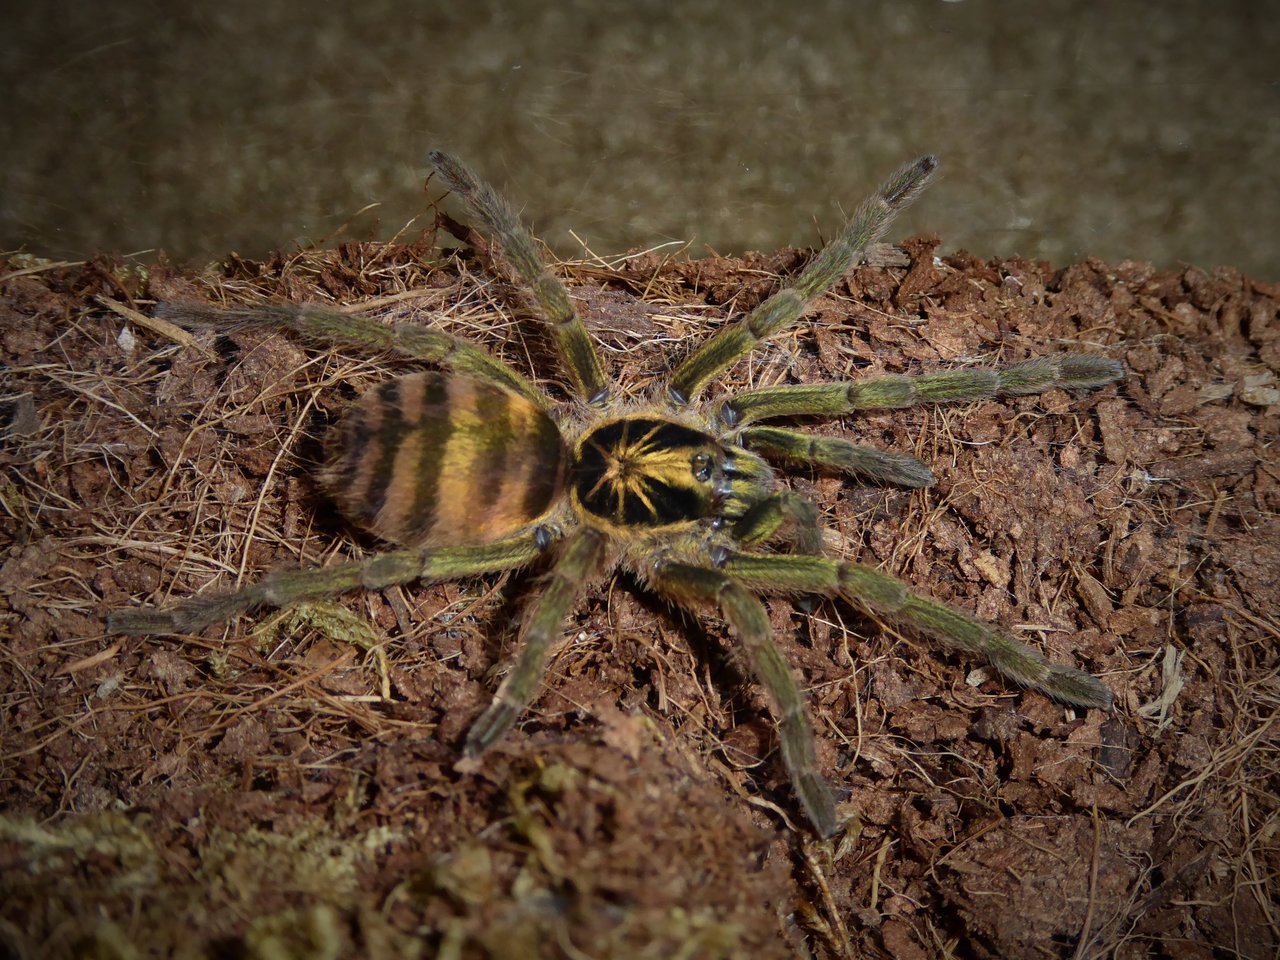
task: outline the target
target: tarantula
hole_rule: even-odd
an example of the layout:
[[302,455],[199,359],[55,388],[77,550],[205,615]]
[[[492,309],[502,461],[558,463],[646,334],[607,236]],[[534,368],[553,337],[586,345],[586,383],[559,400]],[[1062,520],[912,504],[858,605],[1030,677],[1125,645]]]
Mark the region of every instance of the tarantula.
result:
[[191,633],[262,606],[282,607],[347,591],[460,578],[542,564],[546,572],[522,620],[515,662],[465,740],[465,754],[480,755],[513,725],[537,693],[548,651],[587,584],[619,566],[680,608],[716,608],[743,643],[750,667],[766,692],[778,727],[782,760],[812,827],[824,838],[839,830],[832,791],[817,767],[814,735],[797,680],[775,646],[761,593],[834,596],[962,651],[984,655],[1003,676],[1070,704],[1106,708],[1113,695],[1098,678],[1054,662],[993,626],[912,591],[897,579],[868,565],[822,556],[818,507],[779,482],[774,463],[809,465],[915,489],[933,484],[932,472],[914,457],[760,422],[1035,392],[1053,387],[1092,388],[1120,378],[1121,364],[1100,356],[1064,354],[988,368],[746,390],[714,400],[697,399],[709,380],[804,316],[807,306],[836,283],[930,181],[939,162],[927,155],[903,166],[860,206],[842,230],[793,281],[679,361],[662,388],[642,404],[614,402],[595,347],[560,281],[547,269],[534,240],[505,200],[457,159],[436,151],[430,160],[532,291],[570,385],[574,403],[563,411],[529,379],[469,342],[418,325],[385,324],[312,305],[229,309],[161,303],[160,312],[185,326],[233,329],[251,325],[287,328],[305,337],[406,354],[443,368],[402,376],[366,391],[330,435],[323,482],[347,517],[398,548],[333,567],[276,572],[237,591],[190,598],[168,609],[144,608],[113,612],[108,629],[125,634]]

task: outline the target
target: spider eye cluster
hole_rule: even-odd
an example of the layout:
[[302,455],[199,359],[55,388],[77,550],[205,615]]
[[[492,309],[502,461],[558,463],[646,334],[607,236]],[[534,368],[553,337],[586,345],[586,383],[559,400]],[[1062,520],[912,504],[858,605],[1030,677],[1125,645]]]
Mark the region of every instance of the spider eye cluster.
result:
[[703,452],[698,452],[691,459],[691,467],[694,478],[700,482],[707,482],[711,480],[714,468],[714,461],[710,454]]

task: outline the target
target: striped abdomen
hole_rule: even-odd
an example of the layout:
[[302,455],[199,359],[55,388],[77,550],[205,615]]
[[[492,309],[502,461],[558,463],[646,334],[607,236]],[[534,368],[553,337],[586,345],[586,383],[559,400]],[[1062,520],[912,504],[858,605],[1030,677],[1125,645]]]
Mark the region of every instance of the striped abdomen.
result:
[[563,493],[568,456],[555,422],[532,402],[493,383],[468,377],[431,371],[411,374],[370,389],[352,406],[330,437],[330,460],[325,473],[326,486],[346,516],[392,543],[433,546],[487,543],[510,534],[546,515]]

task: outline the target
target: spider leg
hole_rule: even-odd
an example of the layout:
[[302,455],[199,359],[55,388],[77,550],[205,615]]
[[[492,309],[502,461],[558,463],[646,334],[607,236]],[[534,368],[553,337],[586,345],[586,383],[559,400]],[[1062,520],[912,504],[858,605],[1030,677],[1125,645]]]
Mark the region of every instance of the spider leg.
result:
[[844,228],[810,263],[792,285],[777,292],[740,320],[722,330],[682,362],[673,373],[668,387],[671,400],[679,406],[689,402],[709,380],[752,350],[756,344],[777,334],[798,320],[811,301],[834,285],[858,259],[868,246],[880,238],[896,215],[926,187],[939,163],[934,156],[924,156],[898,169],[873,195],[862,202]]
[[755,503],[731,526],[731,535],[737,542],[752,545],[765,542],[785,526],[789,526],[790,537],[796,551],[802,554],[820,554],[822,541],[818,509],[812,501],[790,491],[779,491]]
[[683,606],[715,604],[742,642],[754,673],[768,695],[779,732],[782,759],[806,814],[820,837],[830,837],[839,829],[830,787],[817,768],[815,740],[803,697],[790,668],[775,646],[765,607],[744,585],[722,571],[678,562],[660,562],[649,575],[649,582],[660,592]]
[[558,559],[544,581],[541,594],[529,608],[520,629],[518,654],[515,664],[499,686],[493,701],[468,732],[464,748],[466,756],[476,756],[496,742],[515,722],[525,710],[537,692],[550,645],[562,634],[564,621],[587,581],[600,571],[605,557],[605,539],[593,529],[584,528],[566,542]]
[[1095,388],[1123,377],[1123,364],[1109,358],[1086,354],[1059,354],[996,367],[963,369],[913,376],[885,376],[853,381],[773,387],[739,393],[724,402],[717,416],[727,427],[738,427],[755,420],[799,415],[838,416],[858,411],[894,409],[929,403],[939,403],[987,398],[1002,395],[1022,395],[1039,393],[1052,388]]
[[513,537],[480,546],[463,546],[435,549],[402,549],[380,553],[366,559],[327,567],[271,572],[261,580],[235,590],[194,597],[167,608],[148,607],[113,611],[108,618],[108,633],[134,635],[191,634],[262,606],[281,608],[359,588],[376,589],[417,580],[428,582],[447,580],[517,568],[532,562],[550,546],[557,534],[549,527],[540,526]]
[[252,328],[287,329],[310,339],[359,347],[368,350],[390,350],[414,358],[436,363],[503,385],[546,409],[547,398],[533,383],[502,362],[469,342],[420,325],[402,322],[390,324],[317,305],[270,305],[225,309],[199,303],[163,302],[156,307],[155,315],[187,328],[212,329],[223,333]]
[[584,326],[575,311],[563,284],[548,271],[536,243],[508,202],[491,186],[478,178],[472,170],[456,158],[439,151],[432,151],[429,158],[444,180],[462,199],[472,214],[480,220],[535,296],[577,395],[594,405],[607,400],[608,390],[598,355]]
[[912,488],[929,487],[935,482],[934,476],[927,466],[913,456],[886,451],[870,446],[856,444],[842,438],[816,435],[801,431],[770,427],[751,427],[742,431],[739,440],[745,447],[770,459],[812,464],[862,476],[875,480]]
[[842,597],[872,614],[905,625],[949,647],[984,656],[1001,674],[1024,686],[1035,688],[1062,702],[1087,707],[1110,708],[1114,695],[1100,680],[1075,668],[1051,663],[1040,652],[1016,640],[1000,630],[936,600],[914,593],[906,584],[891,575],[862,564],[816,557],[731,553],[723,558],[721,570],[750,588],[765,593],[813,593]]

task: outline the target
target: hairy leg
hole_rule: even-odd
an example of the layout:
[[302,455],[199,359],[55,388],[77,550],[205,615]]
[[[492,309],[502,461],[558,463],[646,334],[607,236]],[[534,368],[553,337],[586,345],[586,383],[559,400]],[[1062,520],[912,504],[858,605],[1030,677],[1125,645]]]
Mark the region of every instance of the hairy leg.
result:
[[502,362],[471,343],[420,325],[401,322],[390,324],[316,305],[269,305],[224,309],[201,303],[163,302],[157,306],[154,314],[186,328],[214,330],[223,334],[245,329],[286,329],[305,337],[319,341],[353,346],[372,351],[387,350],[435,363],[505,386],[546,409],[547,398],[533,383]]
[[866,248],[881,237],[893,219],[927,186],[939,162],[934,156],[924,156],[898,169],[873,195],[862,202],[844,228],[810,263],[792,285],[777,292],[740,320],[726,327],[683,361],[672,374],[668,389],[670,398],[677,406],[691,401],[709,380],[748,353],[759,343],[783,331],[801,317],[811,301],[834,285],[854,264]]
[[731,553],[724,557],[720,570],[751,588],[766,593],[812,593],[842,597],[873,614],[901,624],[953,648],[983,656],[1003,675],[1022,685],[1039,690],[1060,701],[1086,707],[1110,708],[1114,695],[1100,680],[1075,668],[1049,662],[1043,654],[994,627],[938,601],[915,593],[897,578],[865,565],[816,557]]
[[469,756],[476,756],[496,742],[517,720],[537,693],[549,647],[563,631],[563,622],[588,581],[600,573],[605,557],[604,538],[591,528],[583,528],[567,540],[558,559],[541,586],[541,593],[528,609],[519,634],[517,658],[511,670],[500,685],[492,703],[471,728],[467,736],[464,751]]
[[929,487],[935,482],[934,476],[927,466],[913,456],[885,451],[869,446],[856,444],[842,438],[816,435],[801,431],[770,427],[749,427],[740,434],[740,442],[747,448],[768,458],[820,466],[878,481],[914,488]]
[[319,568],[277,571],[237,590],[197,596],[167,608],[148,607],[113,611],[108,620],[108,633],[135,635],[190,634],[261,607],[286,607],[360,588],[376,589],[417,580],[428,582],[454,579],[521,567],[537,559],[554,541],[555,533],[546,527],[538,527],[514,537],[486,545],[431,549],[402,549],[377,554],[367,559]]
[[491,186],[479,179],[472,170],[456,158],[439,151],[433,151],[429,157],[441,176],[462,199],[472,214],[482,221],[486,230],[502,249],[512,265],[534,294],[577,395],[589,403],[598,404],[607,400],[608,391],[598,355],[584,326],[571,305],[566,289],[547,269],[535,242],[507,201]]
[[782,759],[803,807],[816,832],[824,838],[835,834],[839,828],[830,786],[818,771],[814,735],[802,694],[789,667],[774,644],[771,628],[763,605],[743,584],[721,571],[682,563],[660,562],[649,575],[649,581],[659,592],[684,606],[715,604],[743,644],[753,671],[768,695],[779,732]]
[[816,554],[820,552],[822,539],[818,508],[812,501],[790,491],[780,491],[760,501],[745,512],[731,527],[732,535],[737,542],[750,545],[764,543],[784,528],[797,553]]
[[996,367],[960,369],[915,376],[889,376],[842,382],[774,387],[740,393],[725,401],[717,415],[727,427],[738,427],[755,420],[791,416],[838,416],[858,411],[894,409],[918,405],[987,398],[1002,395],[1036,394],[1055,387],[1070,388],[1095,388],[1123,377],[1123,365],[1113,359],[1087,354],[1059,354]]

